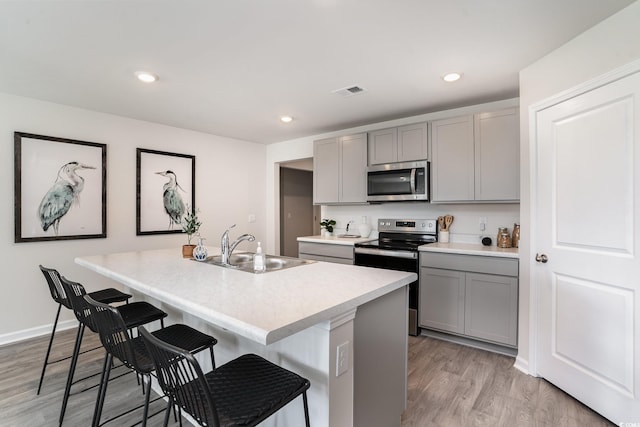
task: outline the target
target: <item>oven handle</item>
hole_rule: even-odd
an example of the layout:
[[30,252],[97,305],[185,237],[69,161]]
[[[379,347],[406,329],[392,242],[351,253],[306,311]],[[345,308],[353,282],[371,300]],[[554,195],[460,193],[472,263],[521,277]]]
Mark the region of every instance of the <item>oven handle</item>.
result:
[[384,256],[396,258],[413,259],[418,259],[418,253],[409,251],[402,251],[386,250],[366,248],[357,248],[354,249],[356,254],[366,254],[380,256]]

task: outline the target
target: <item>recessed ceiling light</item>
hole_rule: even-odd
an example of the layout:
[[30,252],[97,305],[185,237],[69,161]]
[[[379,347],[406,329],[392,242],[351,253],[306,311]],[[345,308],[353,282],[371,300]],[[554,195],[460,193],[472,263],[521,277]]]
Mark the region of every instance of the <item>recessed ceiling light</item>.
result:
[[144,71],[137,71],[135,74],[138,79],[143,82],[147,83],[151,83],[156,81],[159,79],[158,76],[152,73]]
[[290,116],[283,116],[279,119],[284,123],[289,123],[293,121],[293,118]]
[[454,73],[449,73],[444,75],[442,78],[445,82],[454,82],[460,79],[461,78],[461,74],[456,72],[452,72]]

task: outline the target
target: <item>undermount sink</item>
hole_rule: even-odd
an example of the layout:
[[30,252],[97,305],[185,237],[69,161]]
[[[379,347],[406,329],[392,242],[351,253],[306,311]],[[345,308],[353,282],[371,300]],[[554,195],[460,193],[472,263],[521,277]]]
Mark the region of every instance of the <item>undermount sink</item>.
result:
[[336,237],[343,238],[359,238],[362,237],[358,234],[341,234]]
[[[207,258],[206,262],[215,265],[227,268],[235,269],[247,272],[256,273],[263,273],[258,271],[254,271],[253,262],[254,253],[242,252],[244,253],[231,254],[228,265],[221,262],[221,255],[218,255]],[[274,255],[265,255],[265,272],[276,271],[312,263],[315,261]]]

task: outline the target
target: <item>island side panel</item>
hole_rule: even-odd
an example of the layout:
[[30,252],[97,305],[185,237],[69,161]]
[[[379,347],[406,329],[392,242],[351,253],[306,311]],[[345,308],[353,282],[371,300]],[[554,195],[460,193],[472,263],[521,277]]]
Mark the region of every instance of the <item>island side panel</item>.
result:
[[354,323],[354,427],[400,427],[401,417],[406,405],[407,389],[408,327],[408,290],[406,286],[358,307]]

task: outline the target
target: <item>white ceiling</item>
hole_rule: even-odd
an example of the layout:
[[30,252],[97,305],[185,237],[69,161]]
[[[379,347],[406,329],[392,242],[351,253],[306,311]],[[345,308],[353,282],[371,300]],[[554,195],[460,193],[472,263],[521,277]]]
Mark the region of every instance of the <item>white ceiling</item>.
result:
[[[518,71],[627,5],[634,0],[205,0],[5,1],[0,1],[0,91],[249,141],[270,143],[443,109],[518,96]],[[161,76],[158,82],[148,86],[133,79],[136,70],[149,70]],[[357,84],[368,91],[346,99],[330,91]],[[439,77],[452,70],[463,72],[463,79],[455,84],[444,83]],[[288,125],[279,122],[279,116],[287,113],[296,119]]]

